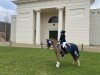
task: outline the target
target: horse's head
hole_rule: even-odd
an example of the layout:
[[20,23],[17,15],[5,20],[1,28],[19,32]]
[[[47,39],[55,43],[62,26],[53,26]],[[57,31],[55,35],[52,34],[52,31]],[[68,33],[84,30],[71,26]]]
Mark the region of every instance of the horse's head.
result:
[[47,47],[48,49],[52,46],[50,45],[57,45],[58,43],[58,41],[52,38],[50,39],[46,39],[47,43]]
[[50,39],[46,39],[47,45],[48,50],[51,46],[52,44],[52,42]]

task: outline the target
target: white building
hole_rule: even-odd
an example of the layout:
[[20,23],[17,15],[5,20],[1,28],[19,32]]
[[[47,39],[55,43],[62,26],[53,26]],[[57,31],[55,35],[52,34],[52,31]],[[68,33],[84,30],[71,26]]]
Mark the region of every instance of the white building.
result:
[[91,17],[90,22],[91,20],[90,24],[91,22],[90,27],[90,44],[93,45],[100,45],[100,9],[92,9],[91,12]]
[[[93,23],[94,23],[93,15],[91,15],[92,12],[90,13],[90,4],[94,2],[94,0],[13,0],[13,1],[17,6],[17,16],[16,21],[15,36],[11,36],[12,39],[13,37],[16,39],[10,40],[17,43],[21,43],[32,44],[40,45],[41,42],[45,43],[46,41],[46,39],[54,37],[58,39],[59,39],[60,33],[60,32],[63,28],[66,32],[67,39],[70,43],[71,42],[75,43],[79,45],[81,44],[90,45],[92,44],[95,45],[100,45],[100,38],[99,40],[100,34],[99,36],[98,33],[95,35],[96,34],[94,33],[99,31],[100,33],[100,30],[94,31],[99,27],[99,23],[96,28]],[[90,26],[90,15],[91,17],[91,21],[92,21]],[[97,38],[96,35],[98,35],[98,36]]]

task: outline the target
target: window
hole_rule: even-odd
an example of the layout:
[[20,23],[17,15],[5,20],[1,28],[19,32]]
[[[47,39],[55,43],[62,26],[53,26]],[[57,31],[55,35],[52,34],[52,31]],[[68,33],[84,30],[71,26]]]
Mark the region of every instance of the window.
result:
[[50,18],[48,22],[49,23],[58,23],[58,17],[56,16],[54,16]]
[[93,11],[92,14],[95,14],[95,11]]
[[98,13],[99,15],[100,11],[97,11],[97,15]]

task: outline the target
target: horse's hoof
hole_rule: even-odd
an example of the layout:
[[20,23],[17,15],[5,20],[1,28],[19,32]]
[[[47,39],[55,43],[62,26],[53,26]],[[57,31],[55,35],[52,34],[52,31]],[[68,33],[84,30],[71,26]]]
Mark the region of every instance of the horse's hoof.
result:
[[80,65],[77,66],[80,67]]
[[80,63],[79,62],[78,67],[80,67]]
[[57,69],[58,67],[60,66],[56,64]]
[[80,61],[78,59],[78,67],[80,67]]
[[57,60],[56,67],[59,67],[60,63],[60,61],[59,63]]

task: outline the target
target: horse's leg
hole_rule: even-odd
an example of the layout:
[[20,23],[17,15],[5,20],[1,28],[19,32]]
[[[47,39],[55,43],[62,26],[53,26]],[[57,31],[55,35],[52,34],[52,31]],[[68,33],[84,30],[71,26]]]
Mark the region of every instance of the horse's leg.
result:
[[76,57],[76,60],[79,68],[80,65],[79,54],[79,50],[77,46],[76,46],[75,50],[78,55],[78,57]]
[[59,67],[60,65],[59,54],[57,53],[56,55],[57,59],[56,63],[56,67]]
[[76,58],[75,60],[75,64],[76,62],[79,68],[80,66],[80,62],[79,58]]
[[56,55],[57,59],[56,63],[56,67],[59,67],[60,65],[60,51],[57,50]]
[[76,62],[76,59],[74,54],[73,56],[72,52],[71,55],[73,59],[73,64],[77,63]]
[[75,55],[71,54],[73,58],[73,64],[77,63],[79,68],[80,65],[80,61],[79,58],[75,57]]
[[78,57],[77,60],[78,67],[80,67],[80,61]]

